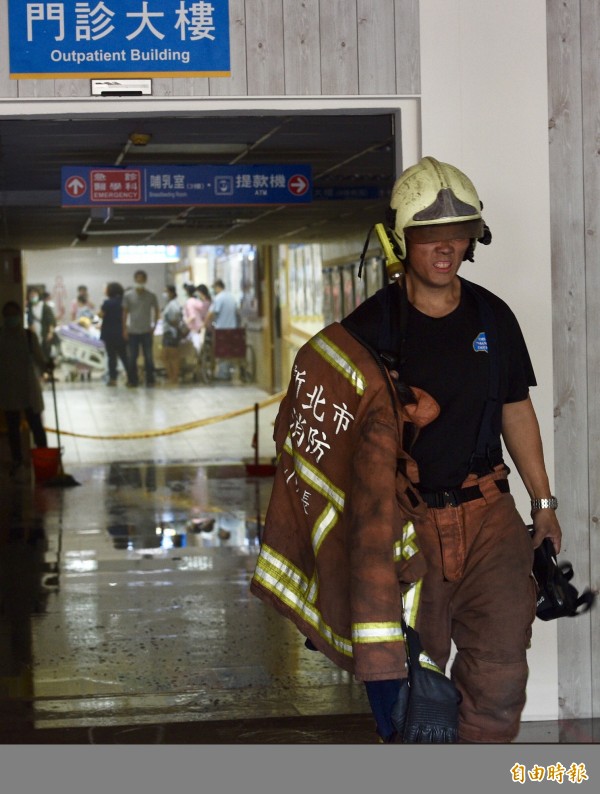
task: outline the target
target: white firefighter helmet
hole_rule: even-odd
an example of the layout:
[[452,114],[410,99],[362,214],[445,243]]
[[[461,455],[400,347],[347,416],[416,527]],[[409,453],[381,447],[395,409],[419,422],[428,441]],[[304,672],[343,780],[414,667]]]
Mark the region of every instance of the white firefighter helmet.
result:
[[477,239],[486,244],[491,241],[491,236],[482,219],[481,210],[482,206],[473,183],[463,172],[449,164],[440,162],[432,157],[424,157],[420,162],[404,171],[394,184],[390,203],[391,215],[388,230],[396,245],[399,258],[404,261],[407,255],[406,236],[418,242],[429,242],[460,237],[471,239],[472,243],[465,258],[472,258],[474,247]]

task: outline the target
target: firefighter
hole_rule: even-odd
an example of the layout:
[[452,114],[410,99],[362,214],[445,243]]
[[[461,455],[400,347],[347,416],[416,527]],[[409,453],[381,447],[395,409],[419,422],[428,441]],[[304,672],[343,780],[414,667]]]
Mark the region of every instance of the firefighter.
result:
[[[537,420],[528,391],[537,382],[518,322],[508,306],[494,294],[458,276],[463,260],[473,261],[476,242],[491,243],[491,234],[481,215],[482,206],[471,180],[454,166],[426,157],[403,173],[394,186],[384,241],[393,247],[388,266],[393,284],[381,295],[368,301],[345,320],[344,325],[377,346],[390,346],[396,357],[394,375],[402,381],[426,390],[440,405],[439,418],[421,430],[410,451],[419,469],[419,491],[427,506],[426,516],[415,520],[418,545],[427,562],[416,625],[424,646],[440,668],[445,670],[453,640],[457,649],[450,676],[461,694],[459,737],[464,742],[511,742],[518,733],[528,674],[526,655],[535,613],[535,588],[531,573],[534,549],[548,536],[559,553],[562,533],[555,513],[557,502],[550,489]],[[503,458],[503,441],[531,498],[531,513],[535,532],[532,544],[509,491],[508,470]],[[373,702],[380,704],[381,721],[387,721],[395,686],[390,683],[367,686]],[[373,305],[385,313],[379,324],[373,322]]]
[[[479,198],[470,178],[454,167],[428,156],[402,174],[393,187],[388,222],[376,226],[387,259],[390,283],[341,322],[327,327],[298,352],[288,390],[277,417],[275,437],[279,460],[252,591],[294,621],[309,643],[364,682],[382,741],[420,741],[509,742],[516,737],[525,700],[528,648],[535,611],[535,586],[531,574],[534,547],[548,536],[559,552],[561,533],[545,467],[539,428],[528,393],[536,377],[515,315],[499,297],[457,275],[463,260],[473,260],[476,243],[490,244],[492,235],[483,221]],[[502,439],[532,499],[533,542],[510,493]],[[444,676],[453,639],[457,652],[448,681]],[[423,674],[433,676],[421,687]]]

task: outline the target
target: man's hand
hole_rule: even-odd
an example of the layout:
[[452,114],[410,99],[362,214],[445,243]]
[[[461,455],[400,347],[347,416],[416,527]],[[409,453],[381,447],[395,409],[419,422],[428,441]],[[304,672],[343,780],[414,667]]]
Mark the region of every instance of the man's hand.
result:
[[408,680],[404,679],[401,684],[398,700],[393,709],[391,717],[396,733],[395,742],[425,744],[454,743],[458,741],[458,724],[461,696],[452,681],[440,670],[429,669],[421,665],[420,658],[422,647],[418,633],[411,626],[404,626],[408,652],[409,670]]
[[560,553],[562,534],[561,529],[555,511],[551,508],[544,508],[534,512],[532,518],[534,530],[533,541],[534,549],[540,546],[544,538],[548,537],[551,541],[554,547],[556,554]]

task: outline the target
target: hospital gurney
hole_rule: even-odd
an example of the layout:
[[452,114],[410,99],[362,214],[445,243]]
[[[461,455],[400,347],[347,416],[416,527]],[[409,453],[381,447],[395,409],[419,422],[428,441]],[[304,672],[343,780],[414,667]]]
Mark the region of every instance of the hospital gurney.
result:
[[61,326],[56,331],[60,341],[60,349],[61,363],[71,365],[71,380],[90,378],[93,371],[104,373],[106,369],[106,353],[103,341],[97,338],[78,323],[70,323],[69,325]]

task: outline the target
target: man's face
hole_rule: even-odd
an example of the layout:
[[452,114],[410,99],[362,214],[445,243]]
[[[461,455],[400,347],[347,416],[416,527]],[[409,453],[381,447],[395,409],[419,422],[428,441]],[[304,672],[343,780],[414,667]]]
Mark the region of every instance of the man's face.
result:
[[407,239],[407,273],[418,282],[431,287],[444,287],[451,283],[457,274],[470,241],[466,238],[458,238],[424,243],[418,243]]
[[143,276],[138,275],[134,279],[136,287],[136,289],[141,290],[143,290],[145,286],[146,282],[146,278]]

